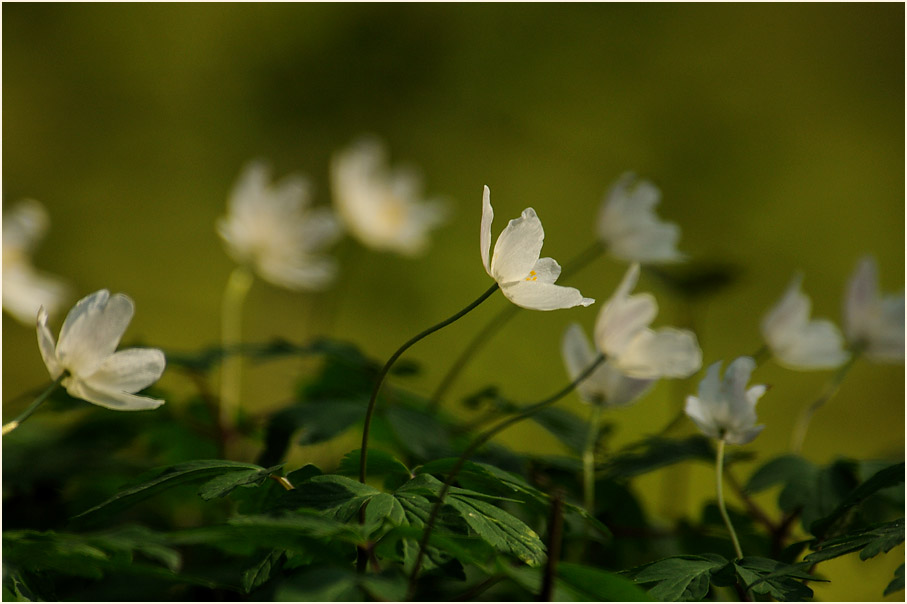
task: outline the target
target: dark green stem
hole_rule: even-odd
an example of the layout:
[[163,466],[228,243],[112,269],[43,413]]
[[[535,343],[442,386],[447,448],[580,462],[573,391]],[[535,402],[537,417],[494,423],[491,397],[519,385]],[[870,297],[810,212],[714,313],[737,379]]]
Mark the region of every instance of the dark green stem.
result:
[[514,424],[530,417],[534,414],[564,397],[575,389],[577,385],[587,378],[599,365],[605,361],[605,354],[599,354],[593,362],[572,382],[553,395],[539,402],[527,406],[513,416],[504,420],[476,437],[459,457],[452,468],[439,492],[437,500],[433,506],[425,526],[418,553],[410,576],[407,600],[411,599],[414,594],[416,581],[435,522],[448,492],[454,481],[471,455],[489,440],[500,432]]
[[[472,357],[508,322],[516,315],[520,308],[514,305],[509,305],[497,314],[473,337],[454,362],[437,387],[430,400],[428,410],[436,410],[446,393],[459,376]],[[594,260],[605,250],[600,242],[596,241],[567,263],[560,275],[561,279],[581,269]]]
[[46,389],[18,416],[12,421],[2,426],[2,434],[5,435],[14,430],[23,422],[35,412],[40,405],[44,403],[68,375],[68,372],[65,371]]
[[359,479],[361,483],[365,483],[366,479],[368,444],[370,426],[378,395],[384,380],[390,369],[400,356],[413,345],[422,339],[459,319],[476,307],[498,290],[499,286],[495,283],[471,304],[449,318],[421,332],[402,345],[390,358],[382,368],[377,379],[370,398],[366,412],[361,448]]

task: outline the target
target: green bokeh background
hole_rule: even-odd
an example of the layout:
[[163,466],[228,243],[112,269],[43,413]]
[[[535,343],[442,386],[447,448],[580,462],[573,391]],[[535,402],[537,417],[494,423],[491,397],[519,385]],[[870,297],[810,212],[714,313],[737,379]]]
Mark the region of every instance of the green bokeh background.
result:
[[[527,205],[536,208],[546,229],[545,253],[565,263],[592,242],[594,217],[605,190],[626,169],[654,180],[665,193],[659,214],[682,225],[681,249],[695,259],[728,262],[743,269],[735,285],[692,311],[706,363],[752,353],[760,346],[759,319],[800,269],[816,315],[839,321],[843,287],[861,255],[871,252],[878,260],[883,291],[902,291],[904,268],[904,5],[486,5],[4,4],[3,16],[3,205],[31,196],[47,205],[53,228],[34,259],[38,266],[68,279],[78,297],[102,288],[128,293],[138,308],[126,339],[184,351],[217,342],[221,293],[232,266],[213,228],[239,170],[250,158],[268,159],[278,175],[301,170],[313,180],[316,203],[330,203],[327,171],[331,154],[366,132],[386,139],[394,159],[420,165],[429,194],[449,199],[452,220],[434,236],[428,254],[416,260],[371,252],[348,240],[339,246],[343,276],[332,292],[318,295],[293,294],[256,281],[246,304],[245,334],[252,341],[279,335],[299,341],[320,333],[351,340],[381,360],[411,335],[461,308],[491,284],[478,259],[478,229],[482,185],[490,185],[497,218],[495,234]],[[566,382],[559,351],[561,333],[570,320],[590,329],[626,266],[604,257],[564,282],[599,300],[596,306],[549,313],[522,312],[475,360],[446,403],[492,382],[516,400],[536,401]],[[902,458],[904,446],[904,368],[860,361],[837,396],[813,421],[804,454],[819,463],[841,456]],[[762,459],[785,452],[796,413],[820,391],[830,372],[795,373],[768,362],[753,378],[773,386],[757,410],[767,429],[751,446]],[[408,354],[425,368],[408,386],[429,394],[458,350],[506,301],[499,295],[460,322],[419,345]],[[851,558],[824,565],[834,584],[813,586],[819,599],[877,599],[904,555],[902,549],[863,564]],[[711,468],[696,466],[674,476],[658,473],[639,482],[652,513],[666,517],[689,513],[713,494]],[[31,330],[3,315],[3,396],[5,400],[48,379]],[[613,413],[618,425],[614,447],[659,430],[672,418],[692,385],[664,382],[635,407]],[[301,364],[288,361],[245,370],[244,393],[267,410],[284,402]],[[516,448],[561,452],[556,442],[537,427],[517,426],[503,439]],[[336,444],[294,452],[294,459],[324,463],[356,445],[352,437]],[[641,289],[654,291],[661,305],[660,324],[681,322],[684,313],[655,282],[643,280]],[[176,393],[189,392],[187,380],[171,371],[160,384]],[[586,414],[576,398],[562,406]]]

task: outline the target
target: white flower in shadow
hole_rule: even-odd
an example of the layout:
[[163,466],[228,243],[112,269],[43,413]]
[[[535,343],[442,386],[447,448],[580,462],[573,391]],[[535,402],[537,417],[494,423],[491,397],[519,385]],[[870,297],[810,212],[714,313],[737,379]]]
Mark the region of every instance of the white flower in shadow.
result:
[[293,290],[320,290],[328,286],[335,277],[337,270],[335,259],[323,254],[323,250],[337,240],[342,231],[330,208],[310,208],[308,181],[298,175],[291,175],[276,184],[269,184],[269,169],[261,162],[253,162],[243,170],[229,197],[227,215],[217,221],[217,231],[225,243],[228,254],[238,263],[248,266],[263,279],[275,285]]
[[896,363],[905,361],[905,298],[904,293],[880,297],[876,264],[872,257],[867,256],[861,260],[848,285],[844,305],[844,331],[848,341],[862,349],[869,358],[876,361]]
[[609,252],[619,258],[630,262],[651,263],[670,263],[682,261],[686,258],[676,248],[680,235],[680,228],[675,224],[660,220],[654,210],[661,198],[661,191],[648,180],[637,180],[633,173],[625,173],[612,186],[600,208],[597,225],[599,238],[607,247]]
[[779,363],[789,368],[806,370],[835,368],[845,362],[850,355],[843,349],[844,340],[838,328],[830,321],[823,319],[810,320],[811,303],[810,298],[801,291],[802,275],[796,274],[780,300],[764,317],[761,324],[762,334],[772,353]]
[[165,357],[161,350],[150,348],[135,348],[116,351],[119,342],[134,314],[134,305],[131,299],[123,294],[110,295],[107,290],[100,290],[80,300],[70,311],[65,320],[56,343],[47,325],[47,314],[43,308],[38,312],[37,335],[40,352],[52,378],[57,379],[66,372],[62,384],[70,395],[109,409],[129,411],[159,408],[165,401],[134,395],[139,391],[149,386],[159,379],[165,367]]
[[[631,378],[618,371],[612,362],[606,361],[598,367],[584,380],[577,385],[576,389],[582,400],[591,404],[613,407],[629,405],[645,393],[656,380]],[[569,377],[574,381],[593,363],[597,355],[579,324],[573,322],[565,331],[562,340],[562,355]]]
[[638,280],[640,268],[635,262],[628,270],[613,296],[601,310],[596,322],[594,338],[597,346],[607,357],[617,370],[629,377],[651,379],[661,377],[687,378],[701,368],[702,355],[695,336],[691,331],[667,327],[654,330],[648,328],[657,315],[658,306],[653,296],[647,293],[630,295]]
[[335,207],[348,230],[365,245],[378,251],[391,251],[410,257],[423,254],[429,244],[429,232],[444,222],[447,216],[446,206],[439,201],[422,201],[421,182],[415,170],[403,168],[389,169],[385,148],[376,139],[364,139],[334,156],[331,165],[331,180]]
[[520,218],[511,220],[499,236],[491,253],[491,226],[494,214],[490,201],[490,191],[487,185],[484,189],[480,237],[480,252],[485,270],[499,285],[502,292],[510,301],[523,308],[538,310],[550,310],[570,308],[579,305],[588,306],[595,302],[593,298],[584,298],[578,289],[554,285],[562,269],[553,258],[540,258],[544,237],[544,229],[533,208],[524,209]]
[[728,366],[723,380],[720,379],[721,362],[716,362],[708,368],[706,376],[700,383],[697,396],[689,395],[686,400],[685,412],[706,436],[739,445],[750,443],[764,429],[763,425],[755,425],[757,419],[755,408],[758,400],[766,391],[766,385],[755,385],[747,389],[746,385],[755,366],[755,361],[749,357],[739,357]]
[[44,237],[50,222],[46,211],[40,203],[34,200],[25,200],[18,203],[4,215],[2,230],[2,307],[24,325],[32,325],[40,307],[44,307],[49,314],[56,314],[68,294],[68,287],[58,278],[39,271],[32,266],[30,257],[39,241]]

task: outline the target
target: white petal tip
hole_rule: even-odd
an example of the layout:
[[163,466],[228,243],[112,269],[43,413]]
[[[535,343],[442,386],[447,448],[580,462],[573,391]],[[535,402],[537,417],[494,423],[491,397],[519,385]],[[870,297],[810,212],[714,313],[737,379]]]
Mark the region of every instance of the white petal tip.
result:
[[595,303],[595,299],[589,298],[583,298],[581,304],[583,307],[587,307]]

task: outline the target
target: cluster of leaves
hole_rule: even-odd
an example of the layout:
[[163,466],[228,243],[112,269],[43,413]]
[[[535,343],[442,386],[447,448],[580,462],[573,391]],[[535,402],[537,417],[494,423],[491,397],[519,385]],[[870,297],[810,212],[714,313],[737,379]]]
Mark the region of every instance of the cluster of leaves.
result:
[[[636,477],[678,463],[713,463],[715,450],[705,437],[647,439],[611,455],[596,466],[596,509],[583,510],[580,453],[587,437],[586,422],[567,410],[552,407],[532,418],[562,442],[569,456],[523,456],[498,445],[486,445],[464,464],[441,509],[418,573],[412,578],[426,524],[446,478],[480,425],[463,425],[401,387],[384,388],[374,422],[366,485],[357,480],[361,452],[352,450],[332,468],[286,467],[292,446],[323,443],[359,430],[379,365],[348,344],[323,339],[305,347],[278,342],[241,351],[262,359],[285,355],[319,355],[320,369],[301,383],[294,402],[263,419],[247,418],[236,436],[261,443],[256,463],[218,460],[223,435],[206,400],[205,376],[226,351],[170,356],[170,363],[197,379],[199,397],[145,415],[102,413],[82,408],[63,394],[49,404],[67,412],[48,414],[4,438],[4,600],[195,600],[232,599],[309,601],[440,599],[521,600],[541,597],[581,601],[700,600],[727,594],[755,599],[804,600],[813,594],[807,583],[822,580],[815,565],[856,551],[863,560],[888,551],[904,541],[903,465],[839,460],[823,468],[793,455],[770,460],[756,470],[738,494],[753,507],[749,494],[780,487],[777,512],[730,510],[748,556],[735,560],[715,505],[706,505],[700,518],[666,526],[651,521],[632,487]],[[519,406],[488,389],[466,401],[484,408],[486,418],[510,414]],[[734,473],[747,455],[728,456],[728,473]],[[904,588],[902,567],[884,593]],[[397,370],[398,381],[419,368],[402,362]],[[665,550],[685,553],[663,559]]]

